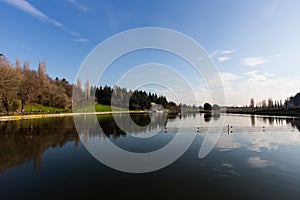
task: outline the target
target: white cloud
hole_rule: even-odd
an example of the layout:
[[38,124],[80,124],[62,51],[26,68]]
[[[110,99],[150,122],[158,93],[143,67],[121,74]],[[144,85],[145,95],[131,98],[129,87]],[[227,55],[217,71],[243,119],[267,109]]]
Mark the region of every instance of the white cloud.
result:
[[[257,101],[265,99],[266,100],[271,97],[274,100],[283,100],[288,97],[296,94],[299,90],[300,79],[299,76],[290,77],[276,76],[275,74],[267,72],[262,72],[255,70],[253,70],[242,74],[231,73],[229,72],[220,72],[219,75],[222,81],[225,93],[226,99],[226,105],[236,105],[240,106],[245,105],[249,105],[250,98],[254,98],[256,102]],[[208,98],[204,98],[202,95],[209,91],[199,91],[199,95],[197,92],[199,99],[211,100]]]
[[264,73],[264,75],[270,77],[274,77],[276,75],[272,73]]
[[243,65],[248,66],[254,66],[261,65],[270,61],[269,59],[261,57],[248,57],[241,59],[241,60],[243,64]]
[[221,72],[219,73],[221,78],[223,82],[229,81],[233,81],[241,79],[242,77],[236,74],[231,73],[227,72]]
[[289,96],[296,94],[299,90],[300,78],[296,76],[292,77],[288,77],[276,76],[274,74],[265,72],[260,72],[256,70],[252,70],[243,74],[243,76],[236,75],[235,79],[235,74],[231,74],[225,75],[222,72],[221,76],[223,80],[224,88],[226,96],[226,102],[228,102],[228,105],[248,105],[251,97],[256,100],[260,100],[267,99],[271,97],[275,100],[283,100]]
[[252,75],[257,73],[259,71],[256,70],[252,70],[254,71],[250,71],[243,74],[247,75]]
[[231,58],[232,57],[228,56],[236,51],[236,49],[232,49],[228,50],[216,50],[208,56],[212,58],[215,57],[217,57],[217,60],[220,62],[224,62],[231,59]]
[[86,12],[88,11],[88,9],[80,4],[75,0],[66,0],[69,2],[74,5],[77,9],[81,11]]
[[70,34],[74,36],[80,36],[81,34],[77,32],[71,31],[69,31]]
[[28,2],[24,0],[0,0],[19,9],[28,14],[33,16],[34,17],[44,22],[48,22],[57,27],[63,27],[63,24],[53,19],[52,19],[46,15],[42,12],[37,9]]
[[74,39],[75,43],[76,42],[86,43],[90,41],[86,38],[77,38],[79,39]]
[[217,58],[219,62],[224,62],[230,59],[232,57],[226,56],[222,56]]
[[268,80],[266,79],[276,76],[272,73],[266,73],[268,72],[263,73],[260,73],[256,70],[251,71],[247,72],[246,71],[245,75],[248,75],[249,79],[249,80],[253,81]]
[[[6,3],[17,8],[17,9],[21,10],[26,13],[32,16],[37,19],[41,20],[41,21],[49,23],[55,26],[60,28],[64,31],[70,34],[70,35],[80,37],[81,34],[76,32],[71,31],[71,30],[66,27],[61,23],[51,18],[36,8],[28,2],[25,0],[0,0],[1,1]],[[70,2],[76,5],[79,9],[84,10],[86,10],[87,9],[83,7],[73,0],[67,0]],[[85,38],[78,38],[80,39],[76,39],[73,41],[80,42],[89,42],[89,40]],[[24,48],[29,49],[27,48],[23,46]]]
[[230,50],[225,50],[221,51],[220,55],[221,54],[231,54],[235,52],[236,50],[237,49],[232,49]]
[[210,54],[209,57],[213,58],[212,57],[219,54],[220,50],[216,50]]
[[237,50],[235,49],[230,49],[228,50],[216,50],[209,55],[211,57],[218,55],[228,55],[233,53]]

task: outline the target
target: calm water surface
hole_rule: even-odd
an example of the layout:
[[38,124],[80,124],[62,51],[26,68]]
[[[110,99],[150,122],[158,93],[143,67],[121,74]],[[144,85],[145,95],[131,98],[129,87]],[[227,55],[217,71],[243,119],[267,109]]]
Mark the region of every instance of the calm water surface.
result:
[[[128,198],[151,199],[222,199],[226,198],[235,199],[300,199],[300,120],[296,118],[273,117],[238,115],[217,115],[191,114],[168,118],[166,122],[163,115],[155,116],[150,127],[132,128],[128,124],[127,133],[120,130],[111,116],[99,116],[98,120],[105,134],[97,136],[106,140],[110,140],[121,148],[134,152],[148,152],[161,148],[170,142],[176,133],[173,128],[180,124],[186,133],[193,132],[197,133],[195,140],[182,157],[167,167],[154,172],[142,174],[132,174],[116,171],[100,163],[85,149],[83,143],[93,142],[95,136],[90,134],[84,134],[80,140],[71,117],[42,119],[0,123],[0,199],[105,199]],[[221,130],[222,134],[213,150],[204,159],[199,159],[198,153],[209,126],[212,132]],[[120,115],[119,119],[126,127],[130,119],[143,126],[151,122],[148,115],[140,114],[138,115]],[[150,134],[159,131],[155,136]],[[223,121],[226,126],[222,129]],[[199,128],[194,124],[198,124]]]

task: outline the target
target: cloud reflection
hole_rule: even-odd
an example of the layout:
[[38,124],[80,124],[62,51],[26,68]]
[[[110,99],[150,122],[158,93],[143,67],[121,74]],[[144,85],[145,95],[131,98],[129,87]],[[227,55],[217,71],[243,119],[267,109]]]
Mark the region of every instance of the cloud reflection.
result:
[[270,161],[262,159],[259,157],[249,157],[246,162],[252,167],[263,168],[268,167],[270,165]]

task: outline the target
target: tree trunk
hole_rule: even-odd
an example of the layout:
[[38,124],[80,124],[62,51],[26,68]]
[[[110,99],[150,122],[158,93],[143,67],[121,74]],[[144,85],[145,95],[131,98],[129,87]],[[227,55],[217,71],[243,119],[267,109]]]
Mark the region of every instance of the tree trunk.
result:
[[24,105],[25,103],[23,99],[21,101],[21,113],[25,112],[24,111]]
[[9,111],[9,102],[7,100],[4,104],[5,109],[8,115]]

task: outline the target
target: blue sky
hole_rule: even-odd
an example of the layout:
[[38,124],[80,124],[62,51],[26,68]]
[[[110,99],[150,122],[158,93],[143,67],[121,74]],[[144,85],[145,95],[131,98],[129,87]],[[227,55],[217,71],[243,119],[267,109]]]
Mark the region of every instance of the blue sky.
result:
[[[191,37],[201,44],[214,61],[220,73],[224,85],[227,105],[248,105],[252,96],[257,101],[271,97],[275,99],[282,99],[300,92],[300,55],[300,1],[255,0],[241,1],[236,0],[184,1],[174,0],[130,1],[60,0],[46,0],[42,1],[34,0],[0,0],[1,33],[0,42],[0,50],[13,63],[17,57],[23,61],[30,60],[32,69],[36,69],[39,61],[43,59],[46,61],[48,74],[52,77],[64,77],[73,82],[80,65],[91,50],[104,40],[115,34],[129,29],[147,26],[169,28],[183,33]],[[200,99],[204,95],[200,85],[195,90]]]

